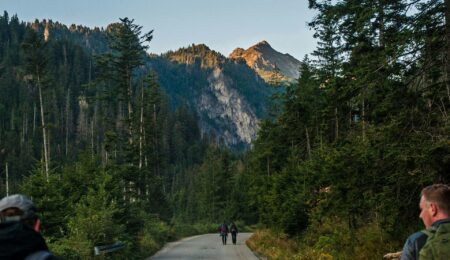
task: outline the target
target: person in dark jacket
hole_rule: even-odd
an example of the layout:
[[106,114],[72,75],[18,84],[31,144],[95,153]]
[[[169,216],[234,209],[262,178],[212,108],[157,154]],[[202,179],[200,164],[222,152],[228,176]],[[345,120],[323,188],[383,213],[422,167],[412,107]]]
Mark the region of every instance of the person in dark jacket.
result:
[[220,225],[218,230],[222,239],[223,246],[224,245],[226,245],[227,241],[227,239],[229,231],[228,227],[225,221]]
[[[419,216],[422,220],[427,230],[428,229],[435,228],[436,229],[441,225],[445,225],[450,223],[450,188],[448,185],[440,184],[436,184],[425,187],[422,191],[419,205],[421,212]],[[409,236],[404,245],[400,260],[415,260],[419,259],[419,253],[426,243],[428,236],[424,231],[419,231]]]
[[238,230],[235,224],[236,223],[232,223],[230,226],[230,232],[232,236],[232,241],[235,246],[236,244]]
[[40,221],[36,214],[36,209],[31,200],[21,194],[17,194],[3,198],[0,202],[0,259],[9,260],[23,259],[28,260],[46,260],[57,259],[49,252],[45,241],[39,232]]

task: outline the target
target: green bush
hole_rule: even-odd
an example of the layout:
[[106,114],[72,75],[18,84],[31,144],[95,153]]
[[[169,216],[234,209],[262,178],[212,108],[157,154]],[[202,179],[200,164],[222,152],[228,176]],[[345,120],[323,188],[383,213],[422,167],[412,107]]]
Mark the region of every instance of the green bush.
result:
[[147,256],[156,253],[159,249],[163,247],[164,245],[172,235],[169,226],[165,223],[156,218],[147,218],[144,223],[144,227],[139,237],[139,248],[142,254]]
[[313,222],[303,234],[295,238],[290,237],[281,233],[266,229],[256,230],[254,235],[247,242],[251,249],[269,259],[342,259],[381,259],[384,254],[400,250],[402,242],[391,236],[376,222],[369,222],[351,230],[347,222],[337,217],[323,218],[320,222]]

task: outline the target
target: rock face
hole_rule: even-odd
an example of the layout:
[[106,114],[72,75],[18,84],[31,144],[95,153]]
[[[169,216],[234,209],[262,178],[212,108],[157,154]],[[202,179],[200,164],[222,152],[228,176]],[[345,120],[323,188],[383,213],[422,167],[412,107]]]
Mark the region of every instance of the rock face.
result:
[[245,148],[255,139],[260,119],[266,115],[268,101],[273,89],[267,84],[250,68],[244,63],[237,63],[230,60],[219,53],[209,49],[205,44],[191,46],[150,59],[149,65],[157,72],[161,84],[171,98],[176,101],[174,105],[186,104],[197,113],[201,131],[206,134],[212,133],[230,147]]
[[288,54],[283,54],[275,50],[266,41],[262,41],[246,50],[241,48],[237,48],[229,55],[229,59],[237,61],[244,61],[248,66],[256,71],[266,82],[270,82],[274,80],[287,81],[293,81],[299,77],[299,69],[301,62]]
[[[240,143],[249,144],[255,139],[259,120],[253,108],[248,103],[245,97],[240,95],[238,91],[233,88],[232,79],[223,73],[222,69],[217,67],[212,71],[208,77],[208,90],[202,93],[197,104],[197,111],[208,117],[201,119],[202,129],[210,129],[216,131],[222,131],[225,143],[231,146],[239,145]],[[216,122],[214,124],[209,124],[210,119]],[[217,129],[215,126],[219,126]]]

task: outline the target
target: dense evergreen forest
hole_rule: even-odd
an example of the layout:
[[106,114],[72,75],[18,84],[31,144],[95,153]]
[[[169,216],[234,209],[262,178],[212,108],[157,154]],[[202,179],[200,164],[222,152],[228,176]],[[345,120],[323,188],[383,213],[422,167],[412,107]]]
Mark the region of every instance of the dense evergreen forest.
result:
[[[450,96],[450,1],[320,1],[310,0],[308,5],[318,13],[310,24],[319,43],[312,59],[304,58],[298,83],[290,86],[280,98],[278,115],[262,124],[253,148],[249,153],[247,166],[252,175],[251,200],[258,209],[260,220],[268,226],[285,232],[292,237],[299,236],[299,242],[288,258],[305,259],[381,259],[384,253],[398,251],[411,231],[422,229],[418,206],[421,188],[431,183],[450,183],[450,126],[449,122]],[[273,254],[267,244],[264,253]],[[276,257],[284,257],[282,249]]]
[[[158,75],[153,71],[143,69],[147,46],[152,37],[152,32],[143,33],[140,26],[125,18],[107,28],[91,30],[80,26],[68,27],[54,23],[60,30],[50,36],[46,27],[48,21],[28,23],[20,22],[17,16],[10,17],[6,11],[0,18],[0,135],[1,195],[21,192],[33,198],[39,209],[45,229],[43,233],[55,253],[64,258],[88,258],[92,256],[94,246],[122,241],[127,244],[126,248],[113,256],[119,259],[147,257],[172,237],[200,232],[208,226],[192,227],[188,225],[215,223],[218,216],[233,220],[245,212],[238,203],[232,203],[239,194],[229,193],[240,180],[238,168],[240,160],[234,155],[212,134],[200,132],[197,115],[185,106],[170,106],[168,97],[159,84]],[[78,35],[93,34],[90,45],[80,42]],[[101,47],[102,40],[108,43],[106,48]]]
[[19,192],[32,196],[38,205],[46,228],[44,234],[57,254],[66,258],[90,258],[94,245],[125,241],[128,247],[114,256],[121,258],[145,257],[167,240],[182,234],[206,231],[208,226],[224,220],[250,224],[259,223],[273,231],[278,241],[282,236],[297,241],[289,250],[278,244],[264,244],[264,238],[260,238],[258,250],[274,258],[317,259],[377,259],[387,252],[399,250],[408,234],[421,227],[417,206],[421,187],[437,182],[450,183],[450,128],[448,115],[450,106],[450,2],[436,0],[420,1],[404,0],[322,1],[310,0],[308,5],[318,13],[310,23],[319,44],[311,57],[304,57],[300,78],[275,95],[271,114],[262,123],[251,149],[244,154],[238,154],[228,149],[212,134],[202,133],[198,126],[198,116],[185,106],[171,106],[155,72],[143,70],[145,51],[153,35],[126,18],[102,31],[73,26],[66,31],[83,34],[92,33],[108,42],[107,48],[92,47],[63,35],[59,37],[45,37],[45,22],[24,23],[5,12],[0,18],[0,194]]

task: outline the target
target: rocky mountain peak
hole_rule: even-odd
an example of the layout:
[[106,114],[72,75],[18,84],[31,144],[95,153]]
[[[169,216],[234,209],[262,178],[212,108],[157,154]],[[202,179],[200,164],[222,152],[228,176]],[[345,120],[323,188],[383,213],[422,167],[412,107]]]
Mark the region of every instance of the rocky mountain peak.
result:
[[187,47],[178,49],[177,51],[170,51],[163,55],[166,59],[167,58],[172,61],[179,63],[186,64],[190,65],[196,63],[200,63],[201,68],[215,68],[226,59],[224,56],[217,52],[210,49],[207,45],[203,44],[193,44]]
[[264,40],[260,42],[251,47],[250,46],[250,50],[252,48],[258,48],[260,49],[265,48],[269,48],[273,49],[272,48],[268,42]]
[[234,49],[232,53],[228,56],[233,57],[238,57],[242,56],[245,51],[243,48],[237,48],[235,49]]
[[275,78],[278,78],[282,81],[293,81],[299,77],[299,69],[301,62],[288,54],[283,54],[273,49],[267,41],[264,40],[250,47],[246,50],[242,48],[237,48],[229,55],[229,59],[237,61],[245,60],[248,66],[254,70],[267,82],[269,82]]

